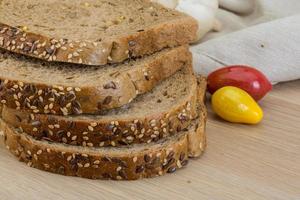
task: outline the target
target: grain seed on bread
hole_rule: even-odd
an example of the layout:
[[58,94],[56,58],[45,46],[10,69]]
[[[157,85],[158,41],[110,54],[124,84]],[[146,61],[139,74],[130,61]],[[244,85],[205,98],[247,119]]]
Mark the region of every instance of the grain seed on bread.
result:
[[191,56],[187,46],[182,46],[171,49],[167,49],[149,56],[139,59],[129,61],[119,65],[111,65],[104,67],[89,67],[58,63],[53,64],[34,59],[29,59],[23,56],[8,53],[0,50],[0,97],[1,103],[9,107],[19,110],[21,109],[33,113],[53,114],[64,115],[88,113],[98,113],[110,109],[120,107],[127,104],[139,95],[149,91],[163,80],[180,70],[187,63],[191,62]]
[[[203,129],[199,129],[199,124],[206,122],[201,117],[192,123],[190,127],[173,136],[164,139],[152,144],[147,144],[133,145],[129,147],[116,148],[116,147],[93,148],[89,147],[75,147],[67,145],[50,142],[36,140],[19,129],[14,129],[1,120],[1,126],[4,131],[5,137],[5,142],[7,149],[21,161],[31,167],[50,172],[70,176],[76,176],[93,179],[133,180],[143,178],[148,178],[157,176],[161,176],[167,173],[173,173],[178,169],[184,167],[188,164],[189,148],[188,134],[196,132],[203,147],[203,148],[197,155],[197,157],[202,154],[206,145],[206,137]],[[206,116],[201,113],[200,116]]]
[[[2,114],[3,120],[15,127],[20,127],[28,134],[39,140],[46,140],[80,146],[93,146],[97,147],[112,146],[122,146],[135,143],[150,143],[177,133],[189,126],[190,122],[198,115],[197,111],[199,102],[203,102],[206,84],[204,79],[197,84],[196,79],[186,67],[184,71],[180,71],[168,79],[164,81],[151,91],[136,98],[133,102],[122,108],[108,111],[105,115],[62,116],[41,114],[31,114],[28,112],[8,108],[4,106]],[[156,102],[158,98],[162,101],[160,103]],[[197,87],[200,88],[197,96]]]
[[[165,8],[159,4],[153,3],[147,0],[133,0],[129,1],[117,0],[104,1],[104,0],[95,1],[91,0],[79,0],[75,2],[72,0],[52,0],[48,1],[28,0],[24,1],[10,0],[0,0],[0,48],[51,62],[65,62],[89,65],[104,65],[108,63],[118,63],[130,58],[134,58],[151,54],[165,48],[178,46],[190,43],[196,40],[198,25],[196,21],[191,17],[179,12]],[[87,3],[91,6],[83,6],[82,3]]]

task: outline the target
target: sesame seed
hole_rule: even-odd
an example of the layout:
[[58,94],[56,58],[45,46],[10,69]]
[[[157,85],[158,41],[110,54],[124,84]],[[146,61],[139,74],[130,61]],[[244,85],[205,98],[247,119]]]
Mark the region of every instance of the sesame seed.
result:
[[131,140],[135,139],[131,136],[126,137],[127,140]]
[[38,150],[36,154],[38,155],[42,154],[42,150]]
[[31,155],[31,151],[28,150],[27,153],[29,155]]
[[33,114],[30,114],[31,121],[32,120],[36,119],[35,118]]
[[73,90],[73,88],[71,87],[67,87],[67,90],[68,92]]
[[87,143],[87,146],[92,147],[93,147],[93,143]]
[[111,145],[114,146],[116,146],[116,143],[113,141],[111,141]]
[[90,131],[94,131],[94,128],[92,126],[88,126],[88,130]]
[[80,163],[77,163],[77,165],[80,169],[81,168],[84,166]]
[[55,124],[54,127],[58,129],[59,127],[60,129],[60,125],[59,124]]
[[80,92],[82,90],[80,88],[76,87],[75,90],[76,92]]
[[15,102],[16,106],[19,107],[21,106],[20,102],[16,101]]
[[82,156],[87,158],[89,156],[86,154],[81,154]]
[[38,108],[35,106],[30,106],[30,109],[35,110]]
[[105,143],[104,142],[100,142],[99,146],[102,147],[103,147]]
[[89,133],[87,132],[83,132],[82,135],[87,135]]
[[6,104],[6,100],[1,100],[2,105],[3,104]]
[[54,107],[53,103],[50,103],[49,106],[50,111],[52,108],[53,110],[53,105]]
[[63,46],[59,49],[65,50],[63,51],[67,50],[67,47]]
[[48,125],[48,128],[53,129],[54,129],[54,125]]
[[18,83],[20,87],[23,87],[24,85],[24,83],[22,82],[20,82]]
[[76,134],[75,136],[72,137],[71,140],[75,141],[77,138]]
[[71,135],[71,133],[69,132],[67,132],[67,137],[70,137]]
[[48,147],[46,150],[49,154],[51,151]]
[[136,163],[138,158],[136,156],[133,158],[133,162]]
[[154,119],[150,121],[151,124],[155,124],[156,122],[156,120]]
[[90,122],[90,126],[95,127],[97,126],[97,123],[96,122],[92,122],[91,124]]
[[101,163],[100,162],[99,160],[95,160],[93,163],[97,165]]
[[72,157],[71,155],[67,157],[67,161],[71,161]]
[[65,90],[64,89],[64,88],[60,86],[57,88],[61,91]]
[[133,133],[135,130],[135,126],[131,126],[130,128]]
[[33,129],[33,132],[37,132],[38,130],[35,126]]
[[78,52],[74,52],[73,55],[74,57],[78,57],[79,55],[79,53]]
[[85,141],[89,140],[89,137],[85,136],[81,138],[83,138],[83,140],[87,140]]
[[72,104],[71,103],[67,103],[69,104],[66,104],[66,108],[70,108]]
[[53,136],[53,131],[49,130],[48,131],[50,136]]
[[118,172],[122,170],[122,167],[120,166],[118,166],[116,170]]

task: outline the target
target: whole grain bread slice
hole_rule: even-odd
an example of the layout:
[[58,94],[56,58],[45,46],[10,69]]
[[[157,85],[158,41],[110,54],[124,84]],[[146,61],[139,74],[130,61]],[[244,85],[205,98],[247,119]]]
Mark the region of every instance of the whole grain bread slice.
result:
[[8,107],[27,110],[33,113],[40,113],[66,115],[72,114],[91,113],[98,113],[104,110],[120,107],[130,102],[139,95],[149,91],[159,83],[173,74],[191,62],[191,54],[186,46],[181,46],[170,49],[166,49],[162,51],[146,57],[142,59],[132,60],[119,65],[111,65],[104,67],[87,67],[80,65],[56,63],[50,63],[34,59],[29,59],[25,57],[0,50],[0,101],[8,106]]
[[137,143],[151,143],[174,134],[189,126],[192,120],[199,116],[197,111],[203,103],[206,85],[206,80],[202,77],[197,85],[196,77],[186,68],[185,68],[160,84],[150,92],[138,97],[132,102],[124,107],[117,109],[108,111],[105,115],[90,115],[64,116],[40,114],[33,114],[20,110],[11,109],[4,106],[2,114],[3,120],[14,127],[20,128],[33,137],[38,140],[46,140],[80,146],[92,146],[96,147],[111,146],[122,146]]
[[192,146],[196,144],[190,145],[189,134],[197,135],[197,157],[201,155],[205,149],[206,145],[206,140],[204,128],[206,114],[204,109],[200,114],[200,118],[193,122],[190,127],[173,136],[164,139],[152,144],[144,144],[134,145],[127,147],[105,147],[101,148],[87,147],[78,147],[56,143],[36,140],[19,129],[15,129],[11,127],[3,122],[1,126],[4,130],[4,138],[6,146],[20,161],[25,162],[28,166],[54,173],[70,176],[76,176],[93,179],[135,180],[136,179],[153,177],[175,172],[178,169],[187,165],[189,154],[194,158]]
[[50,0],[46,1],[32,0],[0,0],[0,48],[37,58],[49,61],[54,61],[74,63],[90,65],[101,65],[120,62],[130,58],[148,55],[167,47],[173,47],[189,43],[196,40],[198,26],[196,21],[191,17],[179,12],[165,8],[157,3],[153,3],[147,0],[133,0],[129,1],[119,0],[100,0],[96,1],[92,0]]

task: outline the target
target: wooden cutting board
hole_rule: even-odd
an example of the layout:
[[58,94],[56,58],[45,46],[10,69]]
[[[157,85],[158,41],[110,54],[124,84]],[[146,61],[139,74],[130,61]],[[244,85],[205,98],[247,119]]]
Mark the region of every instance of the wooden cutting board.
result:
[[118,199],[122,200],[145,199],[157,200],[167,199],[182,200],[180,199],[215,200],[300,200],[300,81],[277,85],[271,94],[266,97],[262,103],[265,114],[264,120],[260,125],[254,126],[239,125],[227,123],[215,117],[209,108],[209,118],[207,126],[208,144],[207,151],[201,159],[193,160],[185,170],[180,170],[174,174],[152,179],[131,182],[97,181],[56,175],[29,168],[25,164],[17,162],[4,148],[1,143],[0,148],[0,200],[7,200],[42,199],[69,200],[82,199],[87,200],[104,199]]

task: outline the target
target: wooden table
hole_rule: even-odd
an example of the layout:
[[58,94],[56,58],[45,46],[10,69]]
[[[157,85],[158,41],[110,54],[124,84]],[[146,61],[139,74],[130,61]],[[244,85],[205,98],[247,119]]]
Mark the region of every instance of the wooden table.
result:
[[85,200],[106,199],[120,199],[124,200],[143,199],[168,199],[227,200],[231,199],[240,200],[259,200],[263,199],[270,200],[300,200],[300,81],[277,85],[272,93],[266,97],[262,103],[265,114],[264,122],[257,126],[248,126],[227,123],[216,118],[210,110],[207,129],[208,141],[208,150],[201,159],[193,160],[186,170],[180,170],[175,174],[153,179],[130,182],[100,181],[87,180],[78,178],[66,177],[47,173],[34,169],[29,168],[15,160],[1,145],[0,150],[0,200],[31,199],[60,199],[69,200],[81,199]]

